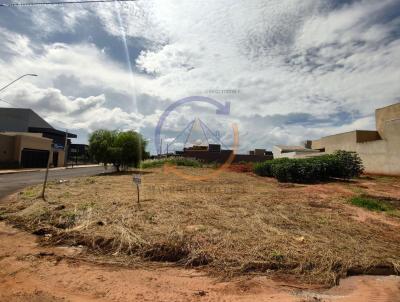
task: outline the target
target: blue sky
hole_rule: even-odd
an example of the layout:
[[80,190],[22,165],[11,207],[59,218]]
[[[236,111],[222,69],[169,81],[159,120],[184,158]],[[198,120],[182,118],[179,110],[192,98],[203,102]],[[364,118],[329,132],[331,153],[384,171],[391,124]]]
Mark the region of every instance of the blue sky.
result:
[[[119,4],[115,3],[104,4],[0,8],[0,82],[5,84],[22,74],[37,73],[39,77],[25,79],[1,93],[0,98],[21,107],[31,107],[56,127],[78,133],[80,142],[85,142],[89,133],[97,128],[120,129],[133,129],[145,134],[152,152],[155,127],[163,111],[172,103],[182,98],[194,95],[205,95],[221,102],[231,101],[231,112],[229,116],[215,116],[215,109],[207,105],[195,104],[182,107],[170,115],[164,126],[163,139],[169,141],[194,118],[199,117],[211,128],[220,132],[227,145],[232,141],[231,123],[238,123],[240,150],[244,152],[251,148],[270,148],[275,144],[297,144],[303,140],[355,129],[375,129],[374,112],[376,108],[399,102],[400,96],[400,0],[325,1],[321,0],[217,1],[163,1],[159,0]],[[237,93],[221,94],[214,90],[237,89]],[[12,2],[0,0],[0,4]],[[2,101],[1,106],[10,106]]]

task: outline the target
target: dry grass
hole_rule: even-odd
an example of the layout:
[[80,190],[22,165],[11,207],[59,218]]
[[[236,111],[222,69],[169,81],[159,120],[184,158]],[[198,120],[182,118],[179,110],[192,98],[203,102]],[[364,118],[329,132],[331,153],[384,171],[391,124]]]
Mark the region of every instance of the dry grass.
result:
[[[183,180],[173,175],[166,175],[159,169],[143,176],[141,189],[142,199],[140,206],[136,205],[136,191],[130,175],[124,174],[75,179],[62,184],[50,183],[46,202],[36,199],[39,187],[28,188],[0,209],[0,213],[10,221],[38,234],[52,233],[51,242],[57,244],[73,244],[89,246],[91,252],[117,258],[122,254],[136,260],[170,261],[184,266],[202,266],[210,272],[220,276],[228,276],[250,273],[293,275],[303,281],[331,285],[347,274],[372,273],[398,273],[400,268],[400,228],[393,224],[374,221],[359,222],[352,218],[352,207],[347,202],[350,197],[363,192],[370,194],[384,186],[395,189],[400,179],[392,178],[383,182],[370,179],[347,183],[333,183],[313,185],[281,185],[270,179],[242,173],[224,172],[216,179],[193,182]],[[196,174],[209,173],[208,169],[185,168],[179,168]]]

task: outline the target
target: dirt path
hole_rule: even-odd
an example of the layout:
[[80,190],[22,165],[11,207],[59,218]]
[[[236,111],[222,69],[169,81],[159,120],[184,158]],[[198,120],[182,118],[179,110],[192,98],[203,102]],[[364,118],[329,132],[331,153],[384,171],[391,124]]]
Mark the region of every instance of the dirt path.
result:
[[400,277],[389,276],[385,277],[372,276],[352,277],[342,281],[340,286],[326,291],[315,291],[293,287],[263,277],[259,277],[236,280],[231,282],[219,282],[196,271],[173,268],[143,269],[132,269],[94,264],[72,259],[71,257],[80,253],[80,249],[63,247],[45,248],[37,245],[35,236],[31,235],[0,222],[0,301],[16,302],[23,301],[53,302],[64,301],[278,301],[283,302],[302,301],[306,302],[331,301],[345,302],[368,301],[400,301]]

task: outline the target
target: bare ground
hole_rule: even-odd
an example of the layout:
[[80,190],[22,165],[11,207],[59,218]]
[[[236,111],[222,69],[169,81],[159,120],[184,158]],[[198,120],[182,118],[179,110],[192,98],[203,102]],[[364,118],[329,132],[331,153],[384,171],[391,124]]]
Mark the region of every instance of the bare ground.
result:
[[[399,179],[370,177],[351,182],[338,182],[314,185],[278,184],[273,180],[243,173],[225,172],[215,179],[193,183],[156,170],[143,176],[141,206],[135,204],[136,192],[131,183],[131,176],[124,174],[83,178],[66,182],[50,184],[46,203],[36,198],[39,188],[30,188],[2,203],[0,210],[3,218],[31,232],[41,235],[41,244],[48,247],[38,247],[30,241],[35,252],[29,251],[23,256],[15,256],[14,252],[6,251],[0,263],[5,266],[6,293],[15,288],[21,289],[21,301],[36,301],[31,298],[38,294],[40,301],[54,301],[65,296],[72,301],[90,301],[93,297],[107,301],[128,301],[137,294],[158,301],[172,298],[176,301],[189,301],[200,298],[206,301],[254,299],[268,301],[329,301],[337,288],[322,292],[315,292],[316,284],[331,285],[339,282],[339,278],[355,274],[398,274],[400,251],[399,218],[368,212],[349,205],[347,199],[357,194],[388,197],[397,204]],[[337,299],[341,295],[349,300],[372,296],[372,290],[382,298],[391,297],[391,301],[398,297],[399,283],[398,277],[372,277],[365,276],[343,279]],[[22,264],[21,287],[17,282],[8,284]],[[43,276],[52,276],[62,284],[59,288]],[[73,293],[90,292],[87,297],[62,292],[68,288]],[[208,170],[185,169],[184,173],[204,173]],[[196,271],[178,269],[176,266],[199,267]],[[37,284],[29,285],[26,280],[37,280],[40,269],[42,273]],[[30,293],[32,297],[25,299],[23,295],[31,289],[40,291]],[[109,276],[109,281],[98,281],[99,274]],[[73,277],[82,276],[82,288]],[[67,248],[55,248],[53,244],[74,246]],[[11,239],[10,246],[22,244]],[[41,254],[36,249],[52,250]],[[218,280],[208,277],[205,274],[217,276]],[[42,278],[45,290],[40,292]],[[273,277],[273,281],[259,275]],[[118,298],[118,292],[127,293]],[[30,272],[25,278],[22,272]],[[6,234],[0,236],[13,237]]]
[[171,267],[126,268],[118,266],[94,263],[80,259],[81,248],[70,247],[44,247],[36,244],[36,237],[0,222],[0,297],[0,301],[15,302],[62,302],[111,301],[256,301],[301,302],[328,302],[332,301],[343,302],[385,301],[390,302],[400,301],[400,277],[390,276],[364,276],[350,277],[342,281],[340,286],[327,290],[316,289],[315,287],[282,281],[273,281],[266,277],[243,277],[224,282],[209,277],[198,271]]

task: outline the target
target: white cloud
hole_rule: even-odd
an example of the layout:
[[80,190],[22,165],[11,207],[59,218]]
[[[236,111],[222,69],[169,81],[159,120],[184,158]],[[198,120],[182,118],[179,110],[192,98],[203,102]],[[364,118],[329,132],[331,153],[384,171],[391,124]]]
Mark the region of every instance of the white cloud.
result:
[[24,8],[19,8],[20,12],[29,13],[32,21],[35,27],[41,29],[36,33],[41,36],[46,36],[50,34],[55,32],[60,33],[73,32],[76,26],[88,16],[89,12],[88,10],[80,8],[77,6],[67,6],[58,5],[54,6],[39,6]]
[[14,54],[17,54],[23,56],[30,56],[34,53],[30,45],[30,41],[28,37],[24,36],[25,35],[16,34],[6,29],[7,28],[0,27],[0,37],[1,45],[0,54],[1,54],[0,58],[0,62],[5,61],[4,58]]
[[[249,1],[138,1],[133,4],[119,4],[97,5],[86,9],[64,8],[61,20],[54,10],[41,9],[35,14],[37,31],[44,27],[44,33],[77,32],[93,15],[101,21],[107,34],[122,39],[126,36],[128,48],[133,38],[146,39],[147,47],[137,58],[130,56],[134,67],[132,74],[127,67],[113,61],[105,51],[88,42],[72,43],[67,42],[39,44],[33,36],[16,34],[9,28],[1,32],[0,53],[14,56],[9,60],[0,61],[3,71],[0,79],[3,83],[23,73],[32,72],[38,73],[40,78],[32,80],[32,86],[15,86],[9,100],[16,100],[23,95],[34,106],[51,116],[62,119],[62,115],[66,113],[70,122],[89,131],[99,127],[137,127],[151,135],[160,114],[172,101],[192,95],[204,95],[205,91],[216,89],[238,89],[241,93],[224,95],[208,95],[222,102],[231,101],[231,118],[239,123],[243,148],[269,146],[272,142],[287,143],[339,131],[374,127],[370,117],[375,108],[399,101],[400,57],[400,41],[398,31],[400,15],[392,15],[397,0],[372,1],[364,0],[333,8],[332,3],[318,0],[295,1],[289,0]],[[183,127],[204,109],[182,109],[172,115],[166,125],[169,129]],[[53,88],[54,78],[75,78],[85,95],[70,97],[59,88]],[[286,120],[274,119],[270,125],[266,120],[271,116],[296,114],[307,113],[316,119],[315,124],[291,123]],[[343,125],[332,124],[330,117],[346,112],[354,116],[354,120],[343,120]],[[224,127],[215,119],[214,112],[207,110],[202,117],[217,127]],[[107,95],[111,90],[126,99],[119,104]],[[138,105],[149,100],[139,96],[145,95],[158,101],[148,106]],[[264,118],[262,125],[254,125],[256,114]],[[146,115],[137,108],[146,108]],[[57,106],[52,100],[62,100]],[[224,129],[231,130],[228,121]]]

